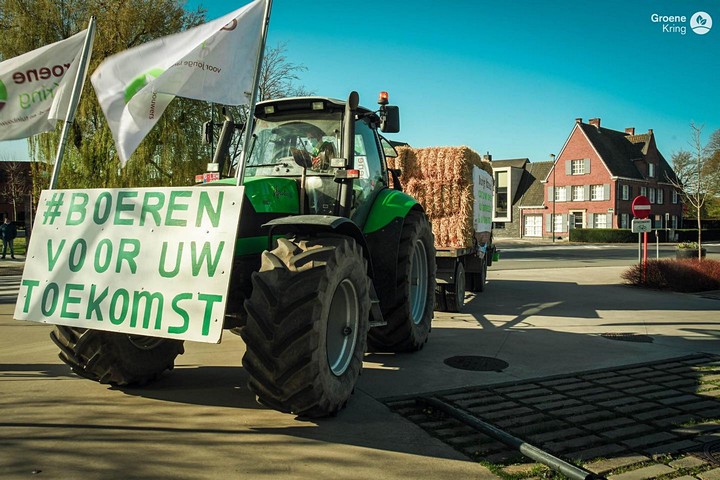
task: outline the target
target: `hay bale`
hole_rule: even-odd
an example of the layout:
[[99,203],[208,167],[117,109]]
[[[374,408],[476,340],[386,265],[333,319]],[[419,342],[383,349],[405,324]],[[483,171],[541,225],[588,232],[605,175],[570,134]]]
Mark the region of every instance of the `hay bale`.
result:
[[405,183],[410,179],[420,177],[416,157],[415,149],[403,146],[404,147],[397,147],[396,150],[399,156],[394,158],[391,157],[387,159],[388,168],[401,169],[401,178],[400,176],[401,183]]

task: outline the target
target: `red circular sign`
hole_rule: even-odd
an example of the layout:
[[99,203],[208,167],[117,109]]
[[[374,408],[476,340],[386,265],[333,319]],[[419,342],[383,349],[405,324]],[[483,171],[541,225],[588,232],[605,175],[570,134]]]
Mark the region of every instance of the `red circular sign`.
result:
[[651,212],[651,205],[649,200],[645,195],[641,195],[634,198],[631,206],[634,217],[640,219],[644,219],[648,218]]

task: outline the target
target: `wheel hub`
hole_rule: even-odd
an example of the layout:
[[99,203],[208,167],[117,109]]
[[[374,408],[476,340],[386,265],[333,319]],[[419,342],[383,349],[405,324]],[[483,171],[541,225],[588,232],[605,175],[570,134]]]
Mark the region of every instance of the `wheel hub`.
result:
[[357,341],[357,332],[360,319],[359,301],[357,292],[352,282],[346,278],[337,287],[330,305],[327,323],[326,348],[329,368],[335,376],[340,376],[347,370],[353,358]]

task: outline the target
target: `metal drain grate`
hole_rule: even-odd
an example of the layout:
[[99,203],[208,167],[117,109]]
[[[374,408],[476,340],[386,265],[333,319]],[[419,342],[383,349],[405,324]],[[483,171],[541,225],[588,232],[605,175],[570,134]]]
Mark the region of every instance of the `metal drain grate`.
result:
[[493,371],[500,372],[510,365],[506,362],[496,358],[480,356],[456,356],[445,359],[444,362],[448,366],[459,369],[473,371]]
[[620,341],[640,343],[653,343],[653,338],[647,335],[640,334],[626,333],[605,333],[600,336],[610,340]]
[[720,466],[720,441],[713,441],[706,443],[685,451],[685,453],[710,463],[715,466]]

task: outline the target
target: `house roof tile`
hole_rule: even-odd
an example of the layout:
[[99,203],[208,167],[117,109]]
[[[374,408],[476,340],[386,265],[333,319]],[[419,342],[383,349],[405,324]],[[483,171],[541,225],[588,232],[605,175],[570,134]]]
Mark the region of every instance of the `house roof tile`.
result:
[[519,197],[518,206],[541,206],[544,202],[544,187],[541,181],[547,177],[553,165],[551,161],[533,163],[529,162],[525,166],[518,188],[517,196]]

